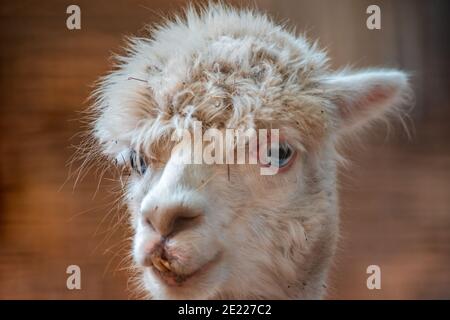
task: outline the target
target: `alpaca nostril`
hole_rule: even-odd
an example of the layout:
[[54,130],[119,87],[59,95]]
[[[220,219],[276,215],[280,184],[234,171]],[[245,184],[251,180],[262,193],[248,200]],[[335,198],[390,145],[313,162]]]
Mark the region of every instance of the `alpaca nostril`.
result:
[[155,229],[152,223],[150,218],[148,217],[146,217],[145,220],[145,224],[150,227],[151,230],[155,230]]
[[190,229],[196,226],[201,220],[202,212],[181,206],[174,206],[172,207],[160,208],[156,210],[152,210],[145,218],[145,223],[160,234],[161,236],[166,237],[182,231]]
[[193,216],[178,216],[173,222],[173,223],[171,227],[171,233],[174,233],[179,232],[185,230],[191,229],[196,225],[198,224],[201,218],[201,215],[197,215]]
[[152,211],[153,213],[149,215],[144,214],[140,213],[143,215],[143,222],[144,226],[147,225],[152,231],[156,231],[156,229],[152,221],[152,216],[154,216],[159,208],[157,204],[153,209]]

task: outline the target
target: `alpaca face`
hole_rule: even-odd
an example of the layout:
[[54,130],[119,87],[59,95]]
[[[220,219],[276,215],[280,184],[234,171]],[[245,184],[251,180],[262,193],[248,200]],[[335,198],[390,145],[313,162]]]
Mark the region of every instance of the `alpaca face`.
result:
[[[362,128],[369,120],[381,117],[402,103],[408,88],[405,74],[394,70],[371,70],[359,72],[333,72],[328,69],[326,55],[314,46],[273,24],[266,16],[213,6],[200,15],[191,10],[187,12],[186,22],[169,23],[155,32],[152,40],[135,39],[127,56],[120,59],[120,67],[102,80],[96,94],[94,134],[104,154],[132,171],[125,193],[135,234],[133,245],[133,259],[141,272],[144,285],[153,298],[320,298],[324,292],[326,275],[334,250],[338,233],[338,222],[336,192],[336,167],[339,160],[335,147],[339,139]],[[178,128],[192,133],[194,121],[201,121],[205,128],[214,128],[223,133],[228,129],[278,129],[284,149],[280,151],[280,171],[274,175],[260,175],[260,164],[192,164],[179,162],[183,140],[171,139]]]
[[[297,150],[286,169],[273,176],[261,176],[259,165],[217,165],[179,164],[176,152],[171,154],[160,169],[147,169],[145,173],[135,172],[130,184],[129,203],[133,214],[136,233],[133,252],[136,263],[144,268],[145,284],[155,298],[267,297],[294,297],[299,295],[297,276],[311,263],[304,261],[313,253],[316,242],[327,243],[327,247],[333,248],[331,241],[336,233],[335,198],[334,191],[329,184],[333,185],[334,165],[325,155],[329,150],[323,150],[324,160]],[[325,248],[314,260],[327,260],[331,255],[331,250]],[[321,176],[317,167],[326,168],[330,176]],[[270,286],[272,291],[267,291],[266,286]],[[316,224],[321,224],[318,231]]]

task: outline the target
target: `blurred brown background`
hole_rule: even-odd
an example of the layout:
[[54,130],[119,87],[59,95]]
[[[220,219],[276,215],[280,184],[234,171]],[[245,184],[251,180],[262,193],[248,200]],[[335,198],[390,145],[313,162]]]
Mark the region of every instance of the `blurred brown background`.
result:
[[[104,179],[97,194],[98,178],[93,170],[72,191],[73,179],[60,189],[68,174],[67,162],[73,151],[69,146],[80,141],[74,134],[80,131],[79,113],[87,107],[85,101],[95,80],[109,69],[111,52],[120,52],[124,35],[142,34],[145,23],[161,21],[161,15],[180,10],[185,1],[142,0],[98,1],[11,1],[0,4],[0,166],[0,298],[125,299],[133,296],[129,290],[128,276],[121,263],[126,251],[124,212],[108,214],[112,199],[108,194],[113,185]],[[347,154],[353,163],[341,176],[342,240],[331,278],[329,298],[388,299],[398,298],[413,299],[450,298],[450,189],[449,20],[449,1],[332,1],[263,0],[251,2],[281,21],[287,19],[301,31],[306,30],[310,38],[319,38],[321,45],[327,47],[336,68],[350,63],[355,67],[378,66],[397,67],[410,71],[416,97],[416,105],[409,123],[412,139],[395,123],[389,132],[384,126],[373,132],[366,147],[349,149]],[[79,4],[82,14],[82,29],[74,32],[66,29],[66,7],[71,4]],[[82,272],[82,290],[66,290],[66,267],[72,264],[80,265]],[[366,7],[371,4],[379,4],[382,15],[382,29],[373,31],[366,29]],[[366,267],[373,263],[382,268],[382,290],[368,290],[366,286]]]

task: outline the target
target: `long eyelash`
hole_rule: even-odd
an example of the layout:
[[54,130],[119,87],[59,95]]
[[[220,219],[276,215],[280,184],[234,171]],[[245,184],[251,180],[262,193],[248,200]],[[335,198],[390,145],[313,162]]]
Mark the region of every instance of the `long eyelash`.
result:
[[[143,157],[139,156],[135,150],[132,150],[130,153],[130,164],[131,168],[141,175],[142,175],[146,172],[147,168],[147,165]],[[139,158],[139,162],[138,160],[137,158]]]
[[282,151],[286,157],[287,158],[289,158],[291,155],[293,151],[291,147],[287,144],[282,144],[280,147],[281,150],[282,148]]
[[[283,143],[279,145],[279,150],[282,151],[285,155],[290,156],[293,152],[292,148],[289,144],[285,143]],[[268,152],[269,158],[271,154],[271,149],[269,149]],[[281,153],[282,152],[277,153],[280,155]]]
[[135,162],[136,158],[136,153],[133,149],[130,153],[130,164],[132,168],[132,169],[137,170],[136,161]]
[[141,174],[144,174],[145,173],[147,169],[147,165],[143,157],[140,157],[140,170]]

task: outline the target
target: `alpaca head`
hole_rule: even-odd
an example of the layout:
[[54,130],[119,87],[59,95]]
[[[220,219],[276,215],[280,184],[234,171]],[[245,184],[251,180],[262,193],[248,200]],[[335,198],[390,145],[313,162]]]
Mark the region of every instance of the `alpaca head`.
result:
[[[239,11],[218,6],[213,6],[200,13],[188,9],[185,19],[177,19],[153,30],[152,38],[132,40],[126,56],[119,58],[119,67],[101,81],[96,94],[94,133],[104,155],[131,170],[125,193],[134,232],[133,252],[134,262],[141,271],[143,284],[153,298],[318,298],[324,293],[326,274],[333,254],[338,232],[336,185],[336,165],[339,159],[335,146],[339,138],[363,127],[372,120],[385,116],[401,104],[408,87],[406,75],[396,70],[332,71],[328,68],[326,55],[315,46],[276,25],[268,17],[249,11]],[[278,162],[279,171],[273,175],[261,175],[260,164],[190,164],[177,161],[181,149],[172,136],[180,128],[192,133],[195,121],[201,121],[203,129],[212,128],[225,134],[225,129],[279,129],[280,140]]]

